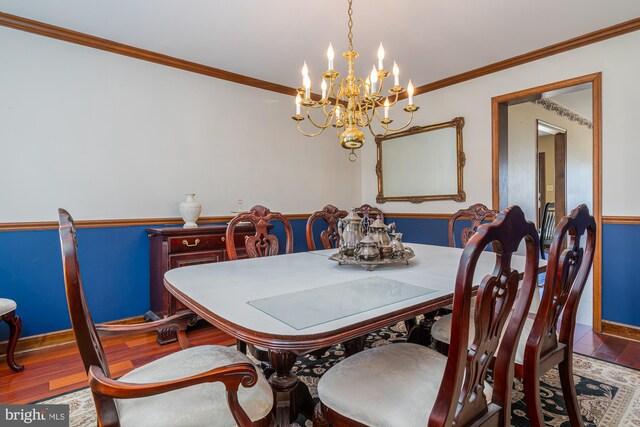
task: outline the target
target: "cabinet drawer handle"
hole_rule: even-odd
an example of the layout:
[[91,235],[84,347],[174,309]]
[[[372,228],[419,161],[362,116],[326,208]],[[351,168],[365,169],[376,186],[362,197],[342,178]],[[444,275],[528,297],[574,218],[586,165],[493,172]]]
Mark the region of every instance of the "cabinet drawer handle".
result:
[[183,245],[187,246],[188,247],[193,247],[197,246],[200,242],[200,239],[195,239],[194,243],[190,245],[186,239],[182,241]]
[[225,242],[225,236],[222,236],[221,239],[222,242]]

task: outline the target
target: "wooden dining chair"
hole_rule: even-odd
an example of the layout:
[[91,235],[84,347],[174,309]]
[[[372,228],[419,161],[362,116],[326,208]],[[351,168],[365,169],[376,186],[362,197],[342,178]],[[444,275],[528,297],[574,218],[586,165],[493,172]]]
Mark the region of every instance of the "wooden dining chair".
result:
[[[516,345],[520,336],[536,284],[538,265],[538,235],[535,225],[527,221],[520,207],[512,206],[499,214],[495,222],[481,225],[468,242],[461,257],[455,283],[451,348],[448,358],[429,348],[411,343],[400,343],[373,348],[351,356],[329,369],[318,383],[318,392],[321,402],[314,414],[315,425],[324,426],[330,423],[337,427],[345,425],[394,426],[462,426],[475,425],[510,426],[513,365]],[[483,249],[492,244],[496,261],[494,271],[478,284],[476,304],[472,317],[471,298],[476,265],[480,256],[487,256]],[[522,284],[519,289],[519,272],[512,268],[510,259],[524,239],[526,243],[526,262]],[[493,368],[493,387],[486,383],[490,363],[496,351],[498,355]],[[470,335],[469,326],[471,318],[475,327],[476,334]],[[505,328],[504,340],[499,340]]]
[[[470,226],[462,229],[460,237],[460,244],[463,249],[470,238],[477,230],[482,223],[496,218],[498,211],[491,210],[481,203],[477,203],[466,208],[459,210],[450,217],[448,224],[448,237],[449,247],[456,247],[455,228],[456,222],[460,220],[471,220]],[[431,330],[437,319],[444,315],[451,313],[452,304],[439,309],[425,314],[418,324],[415,319],[411,319],[405,322],[409,336],[410,341],[426,345],[430,345],[432,340],[432,334]]]
[[15,352],[22,326],[22,320],[16,313],[17,306],[16,302],[10,299],[0,298],[0,322],[6,322],[9,326],[9,330],[10,334],[7,346],[6,361],[10,369],[16,372],[21,372],[25,367],[15,362]]
[[467,208],[459,210],[450,217],[448,224],[448,233],[449,247],[456,247],[455,230],[455,223],[459,220],[471,220],[471,225],[462,229],[460,239],[460,247],[464,248],[470,238],[477,230],[480,225],[488,220],[493,220],[498,215],[498,211],[492,210],[488,208],[482,203],[477,203]]
[[550,248],[554,236],[555,222],[555,203],[546,203],[543,211],[543,215],[542,222],[540,230],[540,253],[542,259],[546,259],[546,254]]
[[[579,426],[583,425],[577,401],[572,369],[573,341],[578,305],[593,262],[596,242],[596,224],[586,205],[580,205],[567,216],[563,217],[555,229],[550,249],[545,283],[534,314],[526,319],[522,335],[517,347],[515,361],[515,376],[523,379],[525,398],[529,420],[532,426],[544,426],[545,422],[542,413],[540,397],[539,377],[553,367],[558,366],[560,380],[571,426]],[[449,342],[452,325],[452,316],[448,315],[440,319],[433,327],[433,338],[446,345],[440,347],[446,351],[446,346]]]
[[241,213],[235,216],[228,224],[225,238],[227,255],[230,260],[234,260],[238,259],[235,238],[235,229],[238,224],[242,222],[250,222],[255,228],[255,232],[254,236],[245,236],[244,248],[248,257],[251,258],[277,255],[279,252],[279,244],[277,236],[269,233],[269,227],[272,221],[279,221],[283,224],[286,235],[286,242],[285,253],[293,253],[293,233],[291,225],[289,221],[285,216],[278,212],[273,212],[261,205],[256,205],[246,212]]
[[[272,391],[262,373],[258,372],[248,357],[228,347],[209,345],[186,348],[188,344],[185,333],[187,325],[196,321],[193,313],[179,314],[157,321],[136,325],[95,325],[89,311],[82,283],[77,256],[77,240],[74,222],[67,211],[59,209],[59,230],[62,252],[63,271],[69,312],[76,341],[88,378],[96,409],[99,426],[182,426],[205,425],[227,426],[237,424],[241,426],[269,425],[273,399]],[[115,335],[156,331],[161,328],[172,328],[183,338],[179,340],[184,349],[137,368],[116,380],[112,379],[99,335]]]
[[320,211],[314,212],[308,219],[306,226],[306,238],[309,251],[314,251],[316,248],[313,230],[315,222],[320,219],[324,220],[328,227],[320,233],[320,241],[323,249],[330,249],[338,247],[340,238],[339,237],[337,226],[339,220],[347,216],[347,212],[329,204]]
[[358,214],[362,216],[363,220],[363,225],[366,230],[368,230],[368,226],[374,221],[379,218],[384,221],[384,215],[382,211],[378,208],[372,206],[368,204],[364,204],[359,207],[354,208],[354,211]]
[[[238,214],[228,224],[225,237],[226,243],[226,249],[229,260],[238,260],[238,255],[235,238],[235,229],[238,224],[244,222],[249,222],[254,226],[255,230],[254,236],[245,236],[244,247],[247,257],[252,258],[279,255],[279,242],[277,236],[268,233],[272,221],[280,221],[284,226],[286,237],[286,242],[285,253],[289,254],[293,252],[293,233],[291,225],[289,221],[285,216],[278,212],[273,212],[261,205],[257,205],[252,207],[249,211]],[[237,340],[237,349],[244,354],[248,348],[251,354],[262,363],[262,367],[265,374],[269,375],[273,370],[268,357],[268,352],[266,349],[247,344],[241,340]]]

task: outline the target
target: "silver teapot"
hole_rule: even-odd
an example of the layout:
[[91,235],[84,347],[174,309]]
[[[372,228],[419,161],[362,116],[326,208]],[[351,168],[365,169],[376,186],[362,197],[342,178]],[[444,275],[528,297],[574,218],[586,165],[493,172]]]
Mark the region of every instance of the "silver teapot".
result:
[[369,225],[369,230],[368,234],[372,237],[374,241],[378,242],[380,254],[383,258],[390,258],[392,255],[391,239],[388,233],[388,226],[379,218]]
[[368,234],[360,241],[356,244],[355,253],[355,257],[365,261],[374,261],[380,258],[379,245],[377,241],[373,239],[371,235]]
[[393,256],[397,258],[404,258],[405,249],[404,245],[402,241],[402,233],[395,232],[390,234],[391,238],[391,245]]
[[364,237],[362,226],[362,217],[352,209],[351,212],[344,218],[339,220],[337,225],[338,233],[340,238],[339,249],[340,254],[344,256],[353,257],[355,253],[356,246]]

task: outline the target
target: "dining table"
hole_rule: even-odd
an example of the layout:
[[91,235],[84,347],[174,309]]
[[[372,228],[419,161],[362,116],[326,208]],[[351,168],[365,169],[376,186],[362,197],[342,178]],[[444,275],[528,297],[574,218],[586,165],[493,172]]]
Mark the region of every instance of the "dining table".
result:
[[[381,265],[370,272],[358,265],[341,265],[328,258],[338,250],[332,249],[188,266],[170,270],[165,273],[164,284],[169,292],[200,317],[240,341],[265,349],[274,371],[268,379],[274,393],[274,416],[279,427],[289,425],[301,413],[310,418],[313,411],[313,400],[309,391],[292,370],[299,355],[341,343],[353,343],[380,329],[447,306],[452,303],[456,274],[463,249],[423,244],[407,243],[416,255],[405,263]],[[478,261],[473,282],[479,284],[483,277],[493,272],[497,254],[486,250]],[[513,255],[510,266],[522,274],[525,263],[525,256]],[[539,271],[545,271],[546,263],[541,259]]]

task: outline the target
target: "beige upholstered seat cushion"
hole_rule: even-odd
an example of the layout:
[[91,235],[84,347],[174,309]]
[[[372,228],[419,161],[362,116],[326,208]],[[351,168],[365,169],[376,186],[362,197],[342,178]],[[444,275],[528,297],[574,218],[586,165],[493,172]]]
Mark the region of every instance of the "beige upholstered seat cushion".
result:
[[0,298],[0,316],[1,316],[10,312],[16,309],[17,305],[13,300],[2,298]]
[[[226,390],[223,383],[217,382],[193,386],[154,396],[134,399],[120,399],[116,401],[122,427],[169,426],[173,427],[186,426],[235,426],[234,421],[227,403]],[[234,349],[221,346],[206,345],[189,348],[169,355],[136,369],[120,378],[121,382],[146,383],[168,381],[187,377],[229,364],[246,362],[251,363],[250,359]],[[259,370],[259,382],[251,388],[241,387],[238,393],[241,405],[250,418],[254,421],[264,418],[271,410],[273,403],[272,390],[262,374]]]
[[[431,331],[432,337],[438,341],[448,344],[450,343],[451,321],[453,315],[449,314],[440,318],[433,326]],[[534,322],[533,318],[526,318],[524,325],[516,351],[515,362],[519,364],[523,363],[525,347]],[[475,325],[473,321],[471,321],[469,331],[469,346],[472,342],[475,334]]]
[[[332,367],[318,382],[318,393],[323,404],[344,416],[369,426],[398,426],[405,427],[426,425],[439,390],[446,363],[446,357],[426,347],[409,343],[399,343],[378,347],[355,354]],[[487,383],[485,389],[491,398],[492,389]]]

